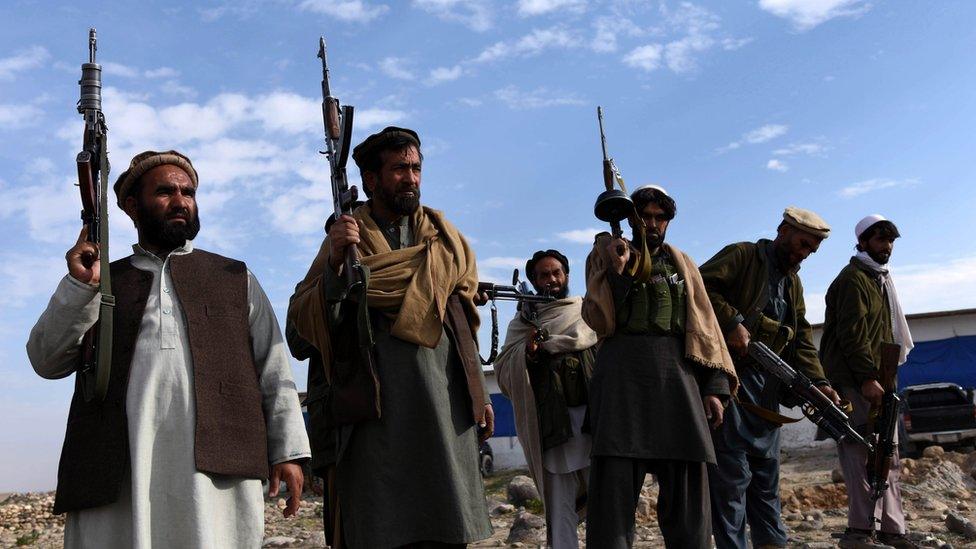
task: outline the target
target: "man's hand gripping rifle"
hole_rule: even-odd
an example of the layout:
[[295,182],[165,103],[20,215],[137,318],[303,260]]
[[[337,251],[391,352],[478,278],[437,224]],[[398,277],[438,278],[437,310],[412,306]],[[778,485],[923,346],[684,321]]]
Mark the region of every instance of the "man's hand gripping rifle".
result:
[[95,28],[90,28],[89,33],[89,63],[82,63],[81,92],[77,107],[79,113],[83,115],[85,122],[82,151],[76,157],[77,171],[82,204],[81,218],[87,230],[87,240],[97,247],[99,256],[88,255],[81,257],[87,267],[98,261],[100,302],[98,322],[87,331],[82,340],[78,373],[83,395],[86,401],[105,400],[111,371],[114,297],[111,290],[108,223],[108,176],[110,168],[107,156],[107,128],[101,106],[101,66],[96,63],[97,39]]
[[478,293],[487,295],[489,301],[492,321],[491,350],[488,359],[481,358],[483,365],[492,364],[497,357],[499,340],[499,331],[496,301],[515,301],[522,320],[531,325],[535,330],[535,343],[541,343],[549,339],[550,335],[547,329],[540,325],[535,307],[541,303],[553,302],[556,298],[547,292],[537,296],[531,291],[527,282],[519,280],[519,270],[514,269],[512,285],[503,285],[487,282],[478,282]]
[[803,414],[836,441],[851,440],[863,444],[869,449],[873,446],[861,436],[850,424],[848,415],[832,402],[830,398],[823,393],[802,373],[793,368],[762,342],[752,341],[749,344],[748,354],[764,372],[777,378],[800,403]]

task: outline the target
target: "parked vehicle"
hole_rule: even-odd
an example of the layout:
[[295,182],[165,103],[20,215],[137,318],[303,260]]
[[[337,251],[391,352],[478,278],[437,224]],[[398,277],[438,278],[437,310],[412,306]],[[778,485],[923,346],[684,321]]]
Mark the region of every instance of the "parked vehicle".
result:
[[493,450],[487,441],[481,441],[479,447],[480,472],[484,476],[490,476],[493,471]]
[[953,383],[932,383],[922,385],[908,386],[900,392],[903,400],[899,436],[901,453],[906,456],[913,455],[929,445],[936,444],[944,446],[955,445],[972,447],[976,441],[976,404],[973,387],[966,389]]

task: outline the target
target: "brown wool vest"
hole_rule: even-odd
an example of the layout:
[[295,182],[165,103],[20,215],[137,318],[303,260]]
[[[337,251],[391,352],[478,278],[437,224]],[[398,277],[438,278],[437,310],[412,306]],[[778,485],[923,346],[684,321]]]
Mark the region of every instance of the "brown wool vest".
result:
[[[244,263],[197,249],[189,254],[170,257],[170,268],[175,293],[183,309],[192,359],[196,410],[194,455],[197,469],[201,472],[266,480],[268,469],[266,425],[262,405],[262,396],[252,354],[248,316],[247,271]],[[117,501],[129,464],[128,436],[125,406],[129,369],[148,297],[152,290],[153,274],[132,267],[129,257],[111,263],[114,293],[116,297],[112,370],[105,402],[85,402],[77,381],[69,412],[67,429],[60,462],[54,512],[60,513],[105,505]]]

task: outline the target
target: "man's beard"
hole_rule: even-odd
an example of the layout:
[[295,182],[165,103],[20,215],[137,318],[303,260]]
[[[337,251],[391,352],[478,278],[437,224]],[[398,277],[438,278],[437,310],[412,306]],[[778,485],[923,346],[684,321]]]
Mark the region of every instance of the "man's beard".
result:
[[663,245],[666,235],[666,231],[658,233],[656,230],[647,230],[645,233],[646,242],[648,250],[651,251],[658,249]]
[[568,285],[562,286],[559,290],[555,292],[551,292],[547,287],[541,287],[533,283],[533,286],[536,291],[537,295],[550,295],[556,299],[564,299],[568,297],[569,291]]
[[[395,214],[403,216],[412,214],[419,208],[421,195],[419,187],[407,185],[403,186],[391,193],[387,193],[381,184],[376,186],[375,198],[383,202],[386,207]],[[401,196],[400,192],[408,190],[412,191],[414,196]]]
[[782,271],[787,272],[795,270],[799,266],[799,262],[794,263],[791,256],[790,250],[786,244],[780,244],[778,245],[774,245],[774,255],[779,266]]
[[890,253],[882,252],[877,252],[867,251],[867,253],[871,259],[880,265],[886,265],[890,259]]
[[[139,236],[149,243],[165,249],[174,249],[185,245],[186,241],[194,239],[200,230],[200,223],[198,213],[190,217],[188,208],[181,211],[189,218],[184,224],[168,222],[165,218],[157,217],[140,203],[137,207],[137,213],[139,221]],[[167,215],[179,214],[181,210],[169,211]]]

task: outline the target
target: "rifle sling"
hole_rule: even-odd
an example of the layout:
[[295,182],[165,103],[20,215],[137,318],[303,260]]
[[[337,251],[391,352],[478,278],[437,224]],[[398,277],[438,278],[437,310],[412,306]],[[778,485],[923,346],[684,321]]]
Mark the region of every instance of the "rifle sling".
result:
[[100,218],[99,229],[99,254],[100,276],[99,290],[100,294],[99,321],[95,396],[98,401],[103,401],[106,397],[111,372],[113,340],[113,316],[115,301],[111,286],[111,273],[109,253],[108,192],[108,176],[110,169],[107,153],[107,135],[103,131],[100,141],[100,160],[99,164],[100,180],[99,211]]
[[735,397],[735,399],[742,407],[763,419],[779,426],[787,424],[794,423],[801,421],[804,417],[796,418],[785,416],[752,403],[742,401]]

